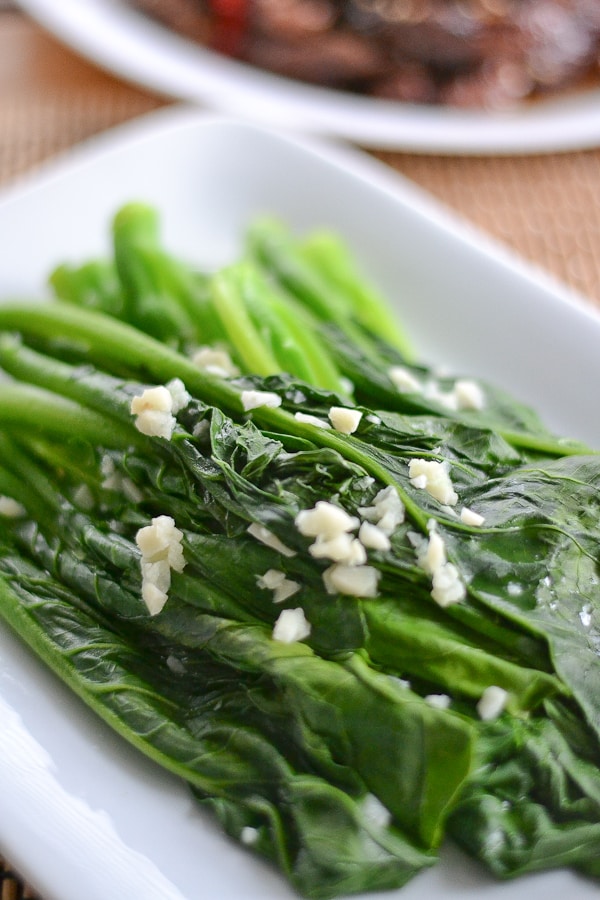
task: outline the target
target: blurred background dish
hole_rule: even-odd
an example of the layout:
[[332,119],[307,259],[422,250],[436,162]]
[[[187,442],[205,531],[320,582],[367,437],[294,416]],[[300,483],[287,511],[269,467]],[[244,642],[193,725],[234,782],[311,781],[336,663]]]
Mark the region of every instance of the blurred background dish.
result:
[[600,7],[596,0],[126,0],[130,4],[176,32],[214,50],[284,76],[309,83],[388,100],[488,110],[506,109],[572,89],[600,85],[598,55],[600,48]]
[[553,152],[600,145],[600,80],[598,74],[600,5],[594,0],[375,0],[160,0],[21,0],[21,7],[71,47],[111,71],[163,94],[281,127],[347,139],[368,147],[467,154]]

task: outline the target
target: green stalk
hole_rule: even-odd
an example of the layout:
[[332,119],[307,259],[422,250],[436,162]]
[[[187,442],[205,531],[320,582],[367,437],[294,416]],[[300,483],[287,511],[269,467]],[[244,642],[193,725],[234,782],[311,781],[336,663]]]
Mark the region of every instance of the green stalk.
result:
[[94,311],[81,309],[59,302],[52,303],[27,302],[7,303],[0,306],[0,329],[7,331],[18,331],[52,342],[58,334],[64,339],[84,348],[94,360],[100,357],[121,366],[125,359],[129,366],[151,379],[160,382],[180,377],[195,394],[209,404],[225,408],[238,414],[243,411],[239,389],[218,378],[200,370],[191,360],[154,338],[134,327]]
[[[144,285],[150,297],[154,294],[161,297],[166,305],[182,323],[184,331],[175,335],[178,345],[210,344],[225,340],[226,336],[212,303],[210,293],[210,276],[195,270],[166,251],[161,243],[159,218],[155,209],[141,203],[130,203],[119,211],[113,221],[113,237],[115,257],[119,264],[119,272],[125,284],[139,301],[144,301]],[[143,316],[130,319],[132,323],[149,333],[154,333]],[[165,333],[159,322],[158,338],[164,339]],[[126,318],[121,310],[117,317]]]
[[273,275],[288,291],[304,304],[321,320],[335,322],[344,332],[350,341],[359,347],[367,357],[376,362],[377,358],[372,342],[351,316],[347,296],[335,286],[322,277],[318,271],[306,263],[296,246],[283,227],[277,222],[262,220],[252,227],[248,234],[249,251],[269,273]]
[[213,305],[228,339],[235,350],[235,354],[247,372],[263,376],[279,373],[282,369],[277,360],[265,342],[250,316],[241,295],[239,279],[236,267],[232,269],[223,269],[215,275],[212,281]]
[[23,429],[28,429],[34,434],[41,432],[53,435],[64,440],[82,440],[108,447],[125,448],[135,443],[135,433],[133,429],[124,428],[100,414],[63,397],[41,388],[28,385],[7,382],[0,384],[0,422],[3,427],[14,430],[17,434]]
[[343,392],[340,373],[332,358],[327,346],[320,336],[319,321],[313,315],[282,287],[269,280],[263,270],[248,259],[239,268],[243,299],[258,327],[264,322],[268,327],[272,347],[282,369],[315,386],[337,392]]
[[121,209],[113,220],[113,240],[116,269],[123,289],[124,310],[127,320],[157,337],[173,342],[176,346],[197,341],[197,334],[187,309],[185,309],[169,281],[168,263],[159,241],[159,220],[156,211],[142,204],[131,203]]
[[289,328],[275,313],[270,298],[271,289],[254,265],[248,262],[243,262],[228,269],[228,273],[233,289],[237,288],[241,302],[248,313],[256,330],[272,354],[277,366],[277,371],[285,371],[308,383],[317,385],[317,375]]
[[64,264],[57,267],[50,276],[49,282],[57,297],[66,302],[91,309],[96,309],[110,315],[119,316],[123,314],[123,298],[116,271],[112,263],[98,260],[89,262],[79,267],[75,267]]
[[10,477],[16,480],[14,489],[19,493],[9,495],[18,500],[30,511],[33,518],[46,522],[53,522],[60,507],[60,501],[55,491],[50,485],[47,475],[38,465],[34,464],[29,454],[23,451],[16,442],[12,440],[4,433],[0,433],[0,454],[4,475],[10,470]]
[[273,309],[301,347],[315,374],[315,386],[344,395],[349,392],[343,383],[342,376],[329,352],[325,341],[321,339],[318,326],[315,322],[310,321],[307,311],[301,308],[294,308],[291,298],[274,298],[272,302]]
[[385,299],[378,294],[372,285],[365,281],[358,270],[348,249],[338,236],[328,231],[318,231],[311,234],[300,245],[299,250],[304,260],[320,273],[321,277],[343,292],[351,305],[357,320],[371,331],[396,348],[408,363],[414,359],[414,353],[408,337],[400,327],[396,317],[391,311]]
[[496,432],[508,443],[517,449],[526,450],[559,457],[565,455],[582,455],[599,454],[600,450],[593,449],[579,441],[557,437],[538,436],[530,433],[517,432],[501,428],[495,428]]
[[[9,497],[22,504],[32,518],[42,521],[48,521],[49,511],[52,516],[55,510],[49,509],[45,500],[28,482],[13,471],[9,471],[4,465],[0,465],[0,495]],[[5,452],[6,444],[2,442],[0,453]]]
[[[79,309],[59,302],[51,304],[41,303],[8,303],[0,306],[0,329],[19,330],[24,333],[51,340],[58,334],[65,338],[86,346],[91,358],[99,356],[121,364],[123,359],[158,382],[181,378],[190,392],[209,405],[215,405],[237,419],[243,412],[240,388],[201,370],[185,357],[158,341],[130,326],[95,312]],[[395,485],[411,517],[425,532],[428,517],[405,491],[395,474],[378,459],[372,448],[367,449],[359,439],[298,421],[285,410],[263,406],[252,411],[252,419],[262,428],[303,438],[315,444],[334,449],[347,459],[358,464],[382,483]],[[64,428],[57,421],[54,426],[57,433],[64,433]],[[20,404],[13,400],[14,416],[18,415]],[[25,377],[24,362],[19,375]],[[53,385],[59,390],[60,377]],[[77,370],[72,369],[72,377],[77,378]],[[114,444],[99,439],[98,443]],[[70,389],[66,380],[64,389]]]

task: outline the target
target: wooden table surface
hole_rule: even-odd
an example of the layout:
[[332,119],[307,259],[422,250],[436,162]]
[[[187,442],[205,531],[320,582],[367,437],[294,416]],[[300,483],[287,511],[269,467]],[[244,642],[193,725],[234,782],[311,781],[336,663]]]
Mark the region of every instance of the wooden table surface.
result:
[[[474,225],[514,248],[517,252],[554,275],[585,296],[590,303],[600,306],[600,150],[520,157],[473,157],[421,156],[413,153],[385,152],[376,154],[385,162],[418,183]],[[115,78],[71,52],[4,0],[0,0],[0,187],[76,143],[116,125],[172,102]],[[0,900],[16,900],[34,895],[10,872],[9,864],[0,857]]]

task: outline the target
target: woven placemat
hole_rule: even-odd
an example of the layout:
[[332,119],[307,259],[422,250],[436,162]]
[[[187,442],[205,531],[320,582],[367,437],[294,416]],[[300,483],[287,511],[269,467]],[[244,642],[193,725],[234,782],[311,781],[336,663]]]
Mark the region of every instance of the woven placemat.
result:
[[0,900],[41,900],[37,894],[25,883],[18,873],[14,871],[6,860],[0,855]]
[[0,153],[0,184],[5,184],[72,146],[113,126],[158,108],[165,101],[153,95],[124,84],[92,67],[56,42],[18,13],[0,11]]
[[520,157],[463,158],[431,157],[386,153],[379,156],[429,191],[473,224],[517,251],[522,256],[544,269],[600,306],[600,150],[581,152]]

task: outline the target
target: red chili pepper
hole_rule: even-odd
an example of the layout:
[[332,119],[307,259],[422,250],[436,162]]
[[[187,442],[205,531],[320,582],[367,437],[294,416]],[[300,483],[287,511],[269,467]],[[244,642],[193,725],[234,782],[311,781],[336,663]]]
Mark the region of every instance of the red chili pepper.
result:
[[248,23],[250,0],[209,0],[209,6],[214,16],[212,44],[216,50],[230,56],[239,56]]
[[210,4],[215,14],[227,18],[234,18],[238,20],[243,19],[245,20],[249,4],[248,0],[210,0]]

